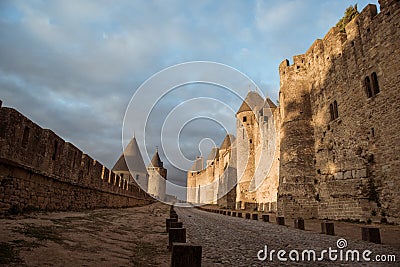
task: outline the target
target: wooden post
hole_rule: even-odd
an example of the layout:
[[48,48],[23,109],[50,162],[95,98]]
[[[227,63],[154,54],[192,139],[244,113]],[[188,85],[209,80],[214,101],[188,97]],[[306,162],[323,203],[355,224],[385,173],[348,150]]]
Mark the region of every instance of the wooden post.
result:
[[201,246],[192,245],[187,243],[179,243],[175,242],[172,244],[171,267],[201,267],[202,250]]
[[169,245],[168,247],[171,251],[172,247],[172,244],[173,242],[186,243],[186,228],[170,228],[169,231]]
[[166,221],[166,232],[168,233],[171,223],[172,222],[176,222],[179,220],[176,218],[167,218]]
[[231,216],[231,211],[228,211],[227,214],[229,216]]
[[171,223],[170,221],[170,228],[182,228],[183,227],[183,223],[181,222],[176,222],[172,221]]
[[237,214],[238,215],[236,216],[241,218],[242,216],[242,212],[238,212]]
[[232,214],[232,217],[236,217],[236,212],[232,212],[231,216]]
[[330,222],[322,222],[321,225],[321,230],[323,234],[331,235],[335,235],[334,228],[334,223]]
[[258,214],[257,213],[253,213],[252,216],[253,221],[254,220],[258,220]]
[[380,232],[379,228],[375,227],[361,227],[362,233],[362,240],[372,242],[377,244],[381,244]]

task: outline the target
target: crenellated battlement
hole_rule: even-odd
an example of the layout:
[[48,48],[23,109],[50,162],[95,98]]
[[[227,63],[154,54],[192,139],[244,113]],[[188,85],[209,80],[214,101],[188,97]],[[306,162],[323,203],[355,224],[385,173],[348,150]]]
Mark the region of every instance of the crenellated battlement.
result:
[[[16,170],[29,173],[29,177],[24,176],[28,181],[35,182],[30,176],[37,176],[44,177],[53,181],[52,183],[60,183],[81,189],[85,188],[89,190],[93,190],[108,194],[117,194],[122,196],[133,197],[139,199],[148,199],[146,193],[134,184],[128,184],[127,180],[122,178],[111,171],[105,166],[84,153],[71,143],[65,141],[49,129],[44,129],[14,109],[6,107],[0,107],[0,163],[7,171],[2,170],[0,173],[0,188],[5,185],[4,179],[16,178],[20,175],[15,174]],[[7,196],[0,193],[0,212],[6,210],[1,204],[6,203]],[[43,184],[44,189],[49,186],[47,182]],[[4,173],[9,174],[3,177]]]
[[[345,33],[336,27],[331,28],[322,39],[317,39],[304,54],[294,56],[292,65],[286,59],[279,65],[280,79],[280,107],[281,115],[280,136],[280,152],[278,213],[285,216],[319,217],[332,219],[351,218],[367,221],[374,214],[385,214],[388,220],[399,222],[400,214],[398,207],[400,199],[396,190],[400,182],[397,174],[400,169],[400,161],[393,155],[398,155],[399,130],[399,121],[395,119],[399,109],[398,93],[399,75],[399,44],[400,0],[382,0],[379,14],[375,5],[368,5],[351,21],[345,27]],[[300,199],[310,207],[304,210],[304,205],[295,202]]]
[[384,18],[383,12],[378,14],[376,5],[369,4],[361,11],[359,15],[346,25],[346,33],[341,33],[337,27],[332,27],[322,39],[317,39],[304,54],[293,56],[293,62],[291,65],[286,58],[279,66],[279,71],[281,79],[285,79],[297,74],[309,71],[318,71],[325,66],[329,66],[334,58],[341,57],[346,47],[354,44],[354,39],[364,39],[365,36],[371,33],[371,29],[375,23],[377,23]]

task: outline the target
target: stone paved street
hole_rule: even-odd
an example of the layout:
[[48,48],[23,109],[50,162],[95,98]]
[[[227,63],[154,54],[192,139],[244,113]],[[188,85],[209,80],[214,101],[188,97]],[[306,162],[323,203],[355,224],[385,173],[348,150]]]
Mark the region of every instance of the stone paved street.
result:
[[346,250],[360,250],[360,254],[367,249],[373,251],[369,258],[374,259],[376,255],[395,255],[397,263],[358,262],[348,262],[342,261],[330,262],[326,253],[325,261],[307,262],[295,262],[291,261],[283,262],[278,260],[275,252],[273,262],[267,260],[263,262],[257,259],[257,253],[267,245],[268,251],[284,249],[287,253],[284,257],[288,258],[288,253],[294,249],[299,251],[301,256],[301,252],[306,249],[312,249],[316,251],[318,259],[321,251],[330,247],[333,249],[338,249],[336,242],[341,236],[331,236],[305,231],[298,230],[293,228],[260,221],[249,220],[212,213],[192,208],[176,208],[177,213],[187,230],[187,238],[190,243],[203,246],[203,266],[289,266],[293,265],[302,266],[387,266],[398,266],[400,257],[400,250],[391,246],[375,244],[358,240],[348,240],[348,247],[342,250],[345,254]]

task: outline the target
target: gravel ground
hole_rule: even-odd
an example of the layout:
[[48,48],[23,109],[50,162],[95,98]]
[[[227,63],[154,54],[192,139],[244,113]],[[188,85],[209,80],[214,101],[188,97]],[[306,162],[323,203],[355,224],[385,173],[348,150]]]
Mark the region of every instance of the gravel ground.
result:
[[0,219],[0,266],[97,266],[170,266],[170,253],[167,248],[168,240],[168,235],[165,231],[165,220],[169,213],[169,206],[159,203],[155,203],[147,206],[122,209],[101,209],[78,212],[41,212],[5,218]]
[[[399,248],[386,245],[380,245],[358,240],[347,240],[347,247],[338,250],[337,242],[340,236],[330,236],[296,229],[265,222],[249,220],[212,213],[192,208],[175,208],[179,217],[187,231],[187,238],[190,243],[202,246],[203,251],[202,262],[202,266],[290,266],[294,265],[299,266],[399,266],[400,256],[400,252]],[[340,251],[343,251],[343,257],[345,260],[346,250],[359,250],[361,259],[364,250],[368,250],[372,251],[372,255],[366,255],[372,260],[368,262],[360,260],[359,262],[344,261],[330,261],[326,252],[323,261],[318,261],[322,250],[327,250],[330,248],[339,251],[332,254],[340,256]],[[312,250],[316,251],[317,261],[291,261],[289,257],[290,250],[298,250],[300,260],[303,250]],[[265,248],[266,244],[268,248],[268,256],[271,250],[275,250],[272,262],[268,259],[264,261],[260,261],[257,256],[258,252]],[[374,260],[376,255],[395,255],[397,262],[385,263],[379,263]],[[277,258],[277,250],[286,250],[286,254],[282,257],[289,259],[285,263]],[[296,254],[292,251],[291,257],[295,258]],[[264,256],[263,252],[260,256]]]

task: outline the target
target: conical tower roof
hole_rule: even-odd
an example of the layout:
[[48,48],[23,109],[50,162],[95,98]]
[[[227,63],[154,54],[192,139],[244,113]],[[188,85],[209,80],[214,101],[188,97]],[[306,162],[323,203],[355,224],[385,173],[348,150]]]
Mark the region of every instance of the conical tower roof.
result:
[[149,167],[162,168],[163,168],[163,163],[160,159],[158,151],[158,149],[156,149],[156,151],[153,157],[149,166]]
[[212,160],[213,160],[218,157],[218,155],[219,149],[217,147],[213,147],[210,153],[207,158],[207,161]]
[[275,108],[277,107],[270,98],[267,97],[265,101],[264,100],[264,104],[263,107],[266,108]]
[[122,154],[112,169],[114,171],[128,171],[147,172],[140,150],[135,137],[133,137],[129,144],[127,146]]
[[264,103],[264,101],[262,97],[255,91],[250,91],[247,95],[245,99],[239,109],[237,113],[237,114],[241,112],[247,111],[251,111],[255,109],[257,105],[259,107],[263,105]]
[[233,142],[235,138],[232,134],[228,134],[224,139],[221,145],[220,149],[226,149],[230,147]]

